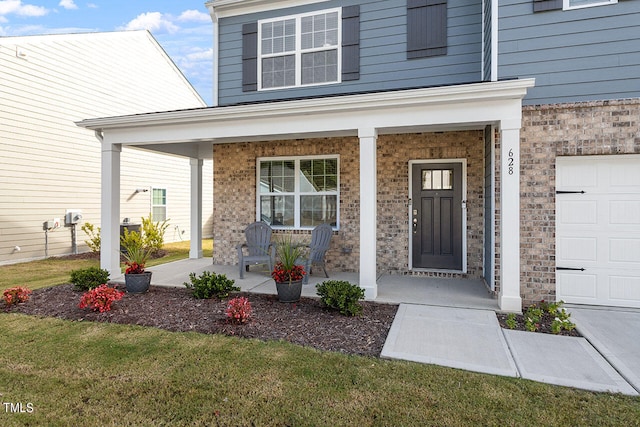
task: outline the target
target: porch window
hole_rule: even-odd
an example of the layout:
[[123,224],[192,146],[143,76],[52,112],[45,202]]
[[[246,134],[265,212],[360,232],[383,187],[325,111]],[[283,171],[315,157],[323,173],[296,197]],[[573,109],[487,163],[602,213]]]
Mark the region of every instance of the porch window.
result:
[[259,42],[258,63],[259,89],[270,89],[339,82],[340,72],[340,35],[341,9],[335,9],[318,13],[290,16],[282,18],[258,21],[258,38]]
[[292,229],[308,229],[327,222],[337,229],[339,214],[339,157],[313,157],[277,158],[268,158],[258,159],[258,180],[257,220],[262,220],[275,228]]
[[153,221],[163,221],[167,219],[167,190],[163,188],[152,188],[152,204],[151,209],[152,217]]

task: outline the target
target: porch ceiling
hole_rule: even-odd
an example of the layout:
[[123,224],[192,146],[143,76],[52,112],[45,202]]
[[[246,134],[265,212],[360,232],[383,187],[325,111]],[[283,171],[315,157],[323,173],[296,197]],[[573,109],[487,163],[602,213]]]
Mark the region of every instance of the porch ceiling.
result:
[[76,125],[96,131],[105,143],[123,145],[194,158],[211,158],[211,144],[325,137],[357,136],[359,129],[377,129],[379,134],[389,134],[481,128],[487,124],[520,129],[521,113],[521,100],[534,84],[534,79],[525,79],[431,88],[297,100],[224,107],[215,107],[82,120]]

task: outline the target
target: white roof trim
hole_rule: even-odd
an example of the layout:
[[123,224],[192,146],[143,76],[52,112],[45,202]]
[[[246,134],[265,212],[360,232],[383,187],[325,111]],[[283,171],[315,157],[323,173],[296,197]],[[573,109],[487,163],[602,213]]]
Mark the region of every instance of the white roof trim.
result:
[[238,119],[248,119],[288,117],[292,115],[301,114],[305,116],[327,112],[336,113],[346,113],[371,109],[391,109],[395,107],[406,108],[437,104],[448,104],[484,100],[522,99],[526,95],[527,89],[534,86],[535,79],[514,80],[429,88],[339,96],[232,106],[182,110],[103,118],[87,119],[76,123],[78,126],[94,130],[103,130],[139,126],[195,123],[204,121],[208,123]]
[[324,2],[329,0],[213,0],[205,3],[206,7],[213,11],[218,18],[228,17],[261,12],[305,5]]

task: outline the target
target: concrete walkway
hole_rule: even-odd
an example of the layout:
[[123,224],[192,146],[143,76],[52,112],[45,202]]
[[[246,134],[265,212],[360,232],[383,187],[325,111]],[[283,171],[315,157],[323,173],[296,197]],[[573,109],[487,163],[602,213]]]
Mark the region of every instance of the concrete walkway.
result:
[[[485,373],[522,378],[546,383],[595,391],[637,395],[640,391],[640,310],[582,306],[566,306],[582,338],[507,330],[501,328],[495,315],[498,305],[481,281],[383,275],[378,278],[378,296],[375,302],[400,304],[380,357],[427,363]],[[213,265],[210,259],[189,259],[157,266],[149,269],[154,272],[152,284],[163,286],[180,286],[187,281],[189,272],[215,271],[235,280],[243,291],[276,294],[275,285],[268,272],[254,266],[244,279],[239,279],[238,267]],[[326,280],[323,276],[311,276],[308,285],[303,287],[303,296],[314,297],[316,284]],[[331,279],[348,281],[358,284],[358,274],[330,272]]]

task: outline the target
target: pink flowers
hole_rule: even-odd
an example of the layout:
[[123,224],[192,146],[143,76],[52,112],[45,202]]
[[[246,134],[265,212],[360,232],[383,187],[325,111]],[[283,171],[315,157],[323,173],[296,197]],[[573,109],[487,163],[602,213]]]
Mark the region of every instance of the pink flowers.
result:
[[105,283],[83,294],[78,307],[82,309],[86,308],[90,308],[94,311],[105,312],[111,310],[112,303],[121,299],[125,293],[114,288],[110,288]]
[[293,265],[291,269],[286,269],[282,262],[278,262],[275,266],[271,274],[272,278],[278,283],[292,282],[295,281],[302,280],[306,273],[304,270],[304,266],[300,265]]
[[249,319],[251,315],[251,305],[249,301],[246,297],[237,297],[230,300],[226,311],[226,315],[229,321],[236,323],[246,323]]
[[29,299],[29,295],[33,292],[29,289],[24,287],[17,286],[6,290],[3,293],[3,298],[7,305],[9,306],[16,303],[25,302]]
[[127,267],[125,271],[125,274],[140,274],[144,273],[145,269],[145,265],[144,264],[140,264],[136,262],[128,262],[128,261],[124,263],[128,266]]

